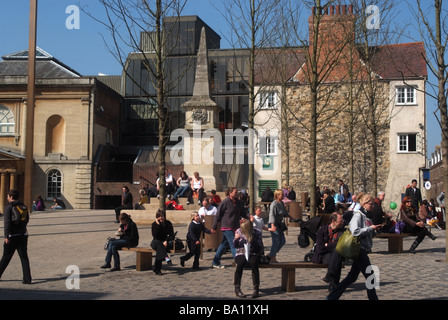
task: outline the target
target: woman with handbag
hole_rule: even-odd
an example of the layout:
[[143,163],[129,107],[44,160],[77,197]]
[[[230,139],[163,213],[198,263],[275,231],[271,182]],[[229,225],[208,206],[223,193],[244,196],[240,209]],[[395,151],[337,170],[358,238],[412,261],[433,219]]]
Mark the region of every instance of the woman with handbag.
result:
[[243,270],[246,265],[249,265],[252,271],[253,291],[252,298],[257,298],[259,295],[259,285],[260,281],[259,276],[259,257],[264,251],[262,240],[262,235],[261,231],[253,227],[253,223],[248,219],[243,218],[241,221],[240,227],[235,233],[235,237],[233,241],[233,244],[236,250],[235,260],[236,268],[234,278],[235,292],[236,296],[243,298],[245,297],[241,290],[241,281]]
[[[119,250],[124,247],[130,248],[137,247],[139,242],[139,235],[137,225],[134,223],[129,215],[125,213],[121,213],[119,216],[119,220],[121,224],[116,235],[120,237],[119,239],[111,239],[107,246],[107,252],[105,260],[105,264],[100,269],[110,269],[110,271],[120,271],[120,257],[118,251]],[[114,259],[114,267],[111,269],[111,264],[112,256]]]
[[[372,246],[372,240],[374,231],[382,227],[382,225],[372,225],[371,220],[367,218],[366,213],[372,210],[374,205],[374,200],[372,196],[365,194],[360,200],[361,209],[353,213],[353,216],[349,224],[349,229],[354,237],[359,237],[360,242],[360,246],[358,258],[354,260],[351,269],[345,279],[341,281],[331,293],[327,296],[327,300],[338,300],[340,297],[349,286],[356,281],[360,273],[362,273],[366,279],[371,276],[366,271],[371,264],[369,259],[368,254]],[[378,300],[374,286],[366,288],[369,301],[370,300]]]
[[424,220],[417,213],[415,208],[412,204],[412,199],[409,197],[404,197],[400,210],[400,216],[401,220],[405,222],[403,233],[410,233],[417,236],[416,240],[414,242],[411,246],[409,250],[410,253],[415,253],[415,250],[425,237],[426,236],[430,237],[433,241],[437,238],[424,226]]
[[270,252],[268,257],[272,263],[277,263],[276,255],[284,245],[286,241],[284,233],[287,229],[284,219],[286,217],[292,218],[289,214],[283,201],[283,190],[279,189],[274,192],[274,201],[270,204],[269,220],[268,222],[271,233],[272,243]]

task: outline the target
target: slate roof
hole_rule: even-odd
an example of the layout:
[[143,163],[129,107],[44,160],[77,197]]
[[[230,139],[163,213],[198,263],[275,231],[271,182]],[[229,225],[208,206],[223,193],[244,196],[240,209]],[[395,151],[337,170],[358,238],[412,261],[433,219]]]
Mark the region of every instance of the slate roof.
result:
[[[69,67],[51,55],[38,47],[36,49],[36,79],[68,78],[81,77],[81,74]],[[0,61],[0,76],[28,76],[28,50],[24,50],[18,52],[2,56],[3,61]]]

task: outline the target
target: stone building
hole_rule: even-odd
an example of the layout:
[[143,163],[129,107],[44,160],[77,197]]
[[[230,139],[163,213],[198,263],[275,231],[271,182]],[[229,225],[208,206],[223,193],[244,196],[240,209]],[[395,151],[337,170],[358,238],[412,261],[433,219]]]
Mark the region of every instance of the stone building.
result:
[[[92,208],[92,172],[94,155],[100,145],[113,144],[119,142],[119,116],[122,96],[95,77],[84,77],[43,50],[37,47],[36,58],[36,87],[34,125],[34,174],[32,191],[34,195],[40,195],[47,201],[47,209],[51,204],[51,200],[55,197],[63,199],[68,208],[87,209]],[[3,213],[7,189],[16,188],[24,194],[24,157],[25,151],[27,83],[28,50],[2,56],[0,63],[0,112],[2,116],[0,120],[0,166],[1,170],[0,209]]]
[[[363,191],[372,193],[372,126],[376,127],[378,190],[386,191],[388,202],[401,202],[401,195],[413,179],[421,180],[421,169],[426,168],[426,105],[425,96],[427,73],[424,57],[425,51],[423,43],[392,44],[366,47],[356,41],[354,35],[350,33],[355,17],[351,6],[331,6],[324,9],[320,28],[318,68],[324,76],[319,79],[317,111],[317,185],[324,186],[337,190],[337,180],[342,179],[348,184],[350,180],[350,155],[353,154],[353,192]],[[309,47],[288,49],[292,58],[289,62],[297,67],[293,77],[288,69],[283,69],[284,80],[277,79],[277,88],[272,82],[272,75],[266,74],[258,80],[259,87],[268,100],[280,102],[268,108],[283,116],[283,121],[277,124],[281,130],[276,157],[281,158],[281,178],[277,178],[279,186],[286,181],[299,192],[308,192],[310,176],[310,121],[311,117],[310,68],[307,60],[313,48],[313,23],[315,15],[315,10],[310,17]],[[259,128],[266,119],[262,106],[258,121]],[[266,63],[261,63],[258,69],[272,70]],[[368,104],[371,91],[375,103]],[[258,175],[263,176],[266,171],[260,170]],[[366,50],[369,57],[366,61]]]

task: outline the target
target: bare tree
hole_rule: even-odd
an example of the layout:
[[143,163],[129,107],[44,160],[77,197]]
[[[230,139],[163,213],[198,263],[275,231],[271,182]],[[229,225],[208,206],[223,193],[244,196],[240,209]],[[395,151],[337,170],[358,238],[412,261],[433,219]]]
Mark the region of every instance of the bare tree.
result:
[[[291,110],[292,104],[296,104],[296,110],[290,113],[291,118],[301,129],[295,130],[302,137],[297,137],[307,144],[309,148],[309,180],[308,187],[310,198],[310,213],[313,217],[317,211],[316,201],[317,171],[317,161],[319,138],[319,134],[323,133],[331,122],[340,112],[343,106],[335,106],[332,102],[331,98],[348,76],[344,66],[341,62],[344,57],[343,53],[350,42],[350,31],[346,24],[352,23],[352,16],[346,10],[350,11],[352,7],[340,6],[345,10],[344,14],[334,15],[334,5],[338,1],[328,1],[324,6],[320,0],[313,1],[303,1],[299,4],[290,1],[289,17],[288,18],[290,27],[288,36],[302,46],[306,61],[292,81],[296,82],[290,86],[297,85],[306,93],[303,101],[289,101]],[[309,37],[302,36],[300,24],[296,17],[302,5],[306,7],[313,13],[309,20]],[[298,105],[302,110],[297,110]]]
[[[184,66],[182,70],[172,70],[168,60],[172,51],[179,41],[176,32],[178,27],[176,23],[187,0],[98,0],[104,7],[107,19],[103,21],[88,12],[89,16],[106,26],[110,33],[112,44],[105,40],[108,49],[122,66],[127,79],[140,90],[142,98],[148,102],[147,106],[156,114],[158,122],[158,164],[160,195],[160,209],[165,210],[165,189],[166,147],[169,140],[169,117],[170,107],[168,103],[169,92],[173,89],[183,76],[190,65]],[[129,68],[127,59],[129,52],[138,57],[144,68],[146,76],[142,79],[140,74],[137,78]],[[173,23],[167,24],[163,23],[166,16],[174,19]],[[173,79],[172,74],[179,75]]]
[[[247,87],[249,98],[249,109],[248,114],[249,132],[253,132],[254,126],[256,93],[255,88],[256,84],[255,80],[256,76],[256,60],[261,48],[265,47],[271,34],[274,25],[271,23],[275,16],[275,12],[280,0],[252,0],[248,1],[242,0],[226,0],[224,3],[224,11],[221,12],[230,28],[230,37],[229,42],[236,48],[243,48],[248,49],[249,53],[248,63],[249,75],[247,81]],[[249,173],[248,184],[250,201],[249,206],[251,213],[255,205],[255,199],[256,195],[255,188],[255,182],[254,161],[249,161]],[[249,150],[255,150],[254,145],[254,137],[249,137]],[[244,70],[239,70],[242,75]],[[249,155],[250,158],[256,155]]]
[[[378,191],[379,150],[381,146],[380,140],[382,135],[389,130],[391,117],[390,108],[390,103],[394,100],[389,97],[386,83],[378,76],[376,67],[382,63],[378,59],[377,48],[382,45],[386,45],[393,42],[392,38],[398,38],[401,36],[402,28],[393,27],[388,21],[393,21],[395,4],[395,0],[377,1],[358,0],[353,2],[358,19],[355,32],[356,40],[358,43],[358,48],[363,65],[361,69],[362,74],[357,74],[362,81],[361,90],[361,94],[364,98],[359,101],[359,106],[362,122],[365,126],[369,134],[371,166],[370,175],[372,183],[372,188],[371,192],[376,195]],[[381,14],[378,18],[382,17],[378,22],[381,27],[377,29],[369,26],[369,6],[375,6]]]
[[[448,90],[447,86],[448,76],[448,67],[446,59],[446,53],[448,38],[447,10],[443,5],[443,0],[424,1],[425,7],[422,0],[417,0],[417,10],[413,12],[417,20],[422,40],[424,41],[430,55],[425,58],[428,68],[437,81],[428,83],[433,89],[433,93],[426,92],[437,101],[437,110],[440,114],[438,121],[440,125],[442,134],[442,150],[443,178],[444,191],[448,190],[448,111],[447,100]],[[448,262],[448,250],[445,257]],[[448,236],[446,245],[448,246]]]

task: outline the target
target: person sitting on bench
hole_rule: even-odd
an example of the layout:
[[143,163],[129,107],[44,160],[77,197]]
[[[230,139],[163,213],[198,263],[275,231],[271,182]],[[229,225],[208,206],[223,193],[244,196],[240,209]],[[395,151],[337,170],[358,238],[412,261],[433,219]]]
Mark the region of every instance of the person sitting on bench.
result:
[[112,239],[109,243],[105,260],[105,264],[100,269],[106,269],[111,268],[111,262],[112,256],[114,259],[114,267],[110,271],[120,271],[120,257],[118,251],[119,250],[124,247],[132,248],[133,247],[137,247],[139,242],[139,235],[137,226],[132,220],[129,215],[125,213],[121,213],[119,217],[121,224],[118,230],[117,235],[121,238],[117,239]]

